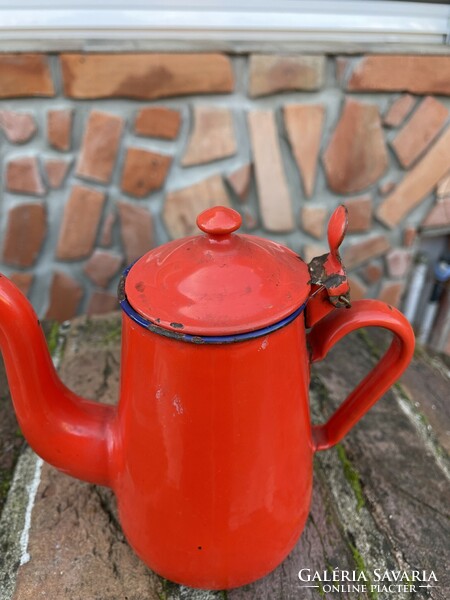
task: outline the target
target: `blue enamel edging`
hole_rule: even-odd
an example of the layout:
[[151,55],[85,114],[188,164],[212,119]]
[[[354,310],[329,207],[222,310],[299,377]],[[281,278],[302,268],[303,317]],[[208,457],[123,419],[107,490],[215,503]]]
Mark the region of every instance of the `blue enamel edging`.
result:
[[168,330],[148,320],[135,311],[127,299],[125,293],[125,279],[132,265],[131,265],[124,270],[119,288],[119,300],[121,308],[131,319],[141,326],[155,333],[168,337],[182,341],[199,344],[220,344],[240,342],[252,339],[269,334],[287,325],[303,312],[306,302],[292,313],[283,319],[269,326],[253,331],[233,335],[211,336],[203,336],[184,333]]

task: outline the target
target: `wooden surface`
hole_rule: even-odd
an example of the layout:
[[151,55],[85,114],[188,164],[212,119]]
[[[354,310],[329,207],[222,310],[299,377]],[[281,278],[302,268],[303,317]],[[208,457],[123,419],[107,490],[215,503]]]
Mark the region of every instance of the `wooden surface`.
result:
[[[12,508],[6,505],[0,525],[0,541],[5,559],[0,562],[0,600],[23,600],[45,598],[64,600],[176,600],[208,600],[226,598],[230,600],[359,599],[420,599],[447,600],[450,591],[449,479],[448,456],[450,421],[449,390],[449,364],[419,350],[403,380],[389,392],[353,430],[339,447],[318,454],[315,459],[314,490],[310,514],[305,530],[292,553],[273,573],[253,584],[226,592],[210,592],[187,589],[165,581],[145,567],[128,547],[118,524],[113,494],[108,490],[74,480],[45,465],[42,469],[32,514],[28,545],[31,561],[17,568],[17,560],[8,566],[8,556],[14,555],[13,542],[6,534],[5,516]],[[64,381],[76,392],[104,402],[114,402],[118,396],[120,353],[120,320],[117,314],[92,320],[80,319],[71,325],[61,356],[60,372]],[[314,366],[311,388],[311,404],[314,422],[323,420],[372,366],[388,342],[385,335],[365,330],[345,338],[323,363]],[[323,589],[302,587],[297,575],[300,569],[332,572],[335,568],[362,571],[373,578],[374,570],[433,570],[438,580],[431,588],[416,589],[416,593],[358,592],[326,593]],[[3,422],[10,425],[0,428],[0,445],[4,456],[17,434],[8,405],[2,401]],[[2,399],[8,394],[4,376],[0,380]],[[8,502],[16,492],[14,484]]]

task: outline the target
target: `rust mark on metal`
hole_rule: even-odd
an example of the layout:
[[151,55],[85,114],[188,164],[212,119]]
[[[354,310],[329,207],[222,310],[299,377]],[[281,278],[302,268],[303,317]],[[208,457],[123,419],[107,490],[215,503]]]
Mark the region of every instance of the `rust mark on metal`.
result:
[[141,281],[142,282],[139,282],[135,285],[135,289],[139,292],[144,292],[145,288],[145,284]]
[[184,325],[180,323],[174,322],[173,322],[169,324],[171,325],[170,326],[176,329],[183,329],[184,327]]
[[122,274],[118,284],[118,291],[117,289],[118,301],[120,302],[124,301],[126,299],[125,288],[126,274]]

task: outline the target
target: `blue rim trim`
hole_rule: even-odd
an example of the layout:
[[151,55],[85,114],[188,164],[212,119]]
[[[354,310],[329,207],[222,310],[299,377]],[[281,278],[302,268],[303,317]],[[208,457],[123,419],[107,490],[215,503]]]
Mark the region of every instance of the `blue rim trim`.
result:
[[263,336],[278,330],[286,326],[302,313],[306,305],[306,302],[292,313],[283,319],[273,324],[263,328],[243,333],[233,335],[211,336],[187,334],[166,329],[148,320],[137,312],[128,301],[125,294],[125,279],[132,265],[130,265],[124,270],[119,287],[119,300],[121,308],[124,312],[128,316],[139,325],[157,334],[177,340],[198,344],[219,344],[234,343],[248,340]]

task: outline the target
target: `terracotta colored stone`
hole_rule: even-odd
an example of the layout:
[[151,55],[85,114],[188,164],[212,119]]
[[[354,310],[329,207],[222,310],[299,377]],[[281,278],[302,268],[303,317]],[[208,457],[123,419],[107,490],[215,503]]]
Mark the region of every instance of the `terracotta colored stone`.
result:
[[89,316],[101,314],[105,314],[111,312],[115,310],[119,310],[120,306],[116,295],[107,292],[101,291],[94,291],[89,301],[87,309],[87,315]]
[[32,273],[15,272],[10,275],[9,278],[20,290],[25,296],[28,296],[34,277]]
[[450,175],[446,175],[438,182],[437,189],[437,197],[440,198],[450,196]]
[[302,258],[305,263],[310,263],[312,259],[316,257],[321,256],[329,252],[329,248],[327,246],[315,244],[306,244],[303,248]]
[[403,95],[395,99],[393,103],[390,105],[383,118],[383,124],[388,127],[399,127],[411,111],[416,101],[412,95],[408,94],[403,94]]
[[228,183],[240,201],[243,202],[247,199],[249,191],[251,181],[252,167],[250,163],[249,163],[242,166],[228,175],[226,178]]
[[372,198],[368,194],[363,196],[357,197],[346,200],[344,203],[348,211],[348,227],[347,232],[350,233],[365,232],[371,228],[372,220]]
[[71,191],[70,197],[65,206],[56,251],[56,257],[60,260],[75,260],[84,258],[90,255],[94,244],[105,200],[105,195],[101,192],[84,186],[74,185]]
[[325,113],[324,107],[320,105],[284,105],[284,121],[288,137],[304,186],[305,194],[309,199],[313,194],[315,181]]
[[200,106],[195,106],[193,110],[193,128],[189,139],[188,144],[181,162],[182,166],[189,166],[207,163],[234,155],[237,150],[235,134],[233,124],[233,119],[231,110],[223,108]]
[[274,113],[270,110],[259,110],[248,112],[248,121],[251,143],[253,151],[255,172],[259,203],[263,227],[267,230],[273,232],[285,232],[292,231],[295,226],[291,199],[288,186],[280,149]]
[[23,156],[25,157],[15,158],[8,161],[6,167],[6,187],[8,191],[23,194],[41,196],[46,193],[39,170],[37,157],[33,156]]
[[249,67],[249,96],[254,97],[292,90],[301,90],[314,91],[322,88],[324,84],[326,59],[324,55],[293,55],[289,56],[283,55],[271,55],[255,54],[250,56]]
[[383,275],[383,270],[381,266],[374,262],[368,264],[362,269],[361,274],[362,277],[366,283],[371,284],[377,283]]
[[116,115],[93,110],[90,114],[86,125],[76,171],[77,176],[82,177],[103,183],[107,183],[110,181],[115,164],[124,123],[124,119]]
[[367,295],[367,290],[366,286],[362,284],[359,280],[354,277],[349,277],[348,280],[350,287],[350,297],[351,301],[355,301],[363,299]]
[[353,269],[369,260],[384,254],[390,249],[390,244],[385,235],[377,235],[368,238],[361,241],[345,247],[342,256],[343,262],[347,269]]
[[62,151],[66,151],[70,150],[71,146],[73,111],[72,109],[56,109],[48,111],[47,116],[47,137],[49,144],[58,150]]
[[121,188],[125,193],[138,198],[142,198],[148,195],[162,186],[165,180],[172,161],[171,157],[139,148],[127,148],[121,182]]
[[152,137],[173,140],[177,138],[181,124],[181,116],[180,111],[161,106],[162,107],[145,107],[140,109],[136,116],[134,127],[135,133],[141,136]]
[[109,213],[105,218],[102,227],[100,236],[100,240],[99,242],[102,247],[108,247],[112,245],[113,228],[116,220],[116,217],[115,213]]
[[90,99],[116,97],[138,99],[152,99],[193,94],[230,93],[234,88],[234,79],[231,62],[227,56],[220,54],[159,53],[125,54],[116,54],[84,53],[82,54],[61,54],[61,60],[64,94],[69,97]]
[[387,152],[384,140],[379,113],[377,106],[360,102],[347,97],[343,108],[342,113],[323,156],[326,175],[330,188],[337,193],[353,193],[361,191],[375,182],[385,172],[388,163]]
[[378,189],[379,193],[384,196],[388,194],[394,190],[397,185],[398,184],[394,181],[389,181],[389,180],[379,184]]
[[48,319],[53,319],[60,322],[71,319],[77,314],[78,307],[83,295],[83,289],[79,282],[64,273],[58,271],[54,273],[50,290],[49,305],[45,317]]
[[54,96],[55,92],[50,72],[47,58],[45,54],[36,54],[24,53],[10,54],[4,53],[0,55],[0,98],[12,98],[36,96],[43,96],[47,97]]
[[383,302],[395,307],[399,307],[401,299],[405,286],[405,282],[395,282],[385,281],[382,286],[378,298]]
[[199,231],[196,225],[196,219],[199,213],[206,209],[217,205],[230,206],[229,198],[223,183],[222,178],[218,175],[214,175],[193,185],[174,191],[168,193],[166,197],[163,209],[163,217],[165,225],[171,238],[179,238],[198,233]]
[[27,142],[33,137],[37,130],[34,118],[31,114],[5,110],[0,110],[0,126],[9,142],[18,144]]
[[118,272],[123,262],[123,258],[120,254],[99,250],[95,250],[85,265],[83,269],[85,273],[94,283],[100,287],[106,288],[111,280]]
[[406,175],[393,192],[384,199],[376,212],[377,218],[390,228],[394,227],[428,195],[440,180],[448,171],[450,167],[450,128],[448,128],[438,139],[427,153]]
[[328,215],[328,211],[325,207],[307,206],[302,206],[300,221],[303,230],[310,235],[318,239],[322,238],[325,232],[326,221]]
[[422,102],[405,125],[398,133],[391,143],[393,149],[399,161],[404,168],[410,167],[417,159],[429,146],[441,131],[447,119],[449,112],[446,107],[434,98],[428,95]]
[[425,55],[402,55],[387,54],[383,55],[369,55],[362,58],[354,69],[349,79],[346,89],[352,91],[405,91],[417,94],[441,94],[446,95],[450,94],[450,79],[444,75],[450,71],[450,56]]
[[417,230],[415,226],[406,226],[403,232],[403,245],[406,247],[412,247],[417,237]]
[[8,215],[3,250],[3,261],[8,264],[21,267],[30,267],[35,263],[45,238],[47,231],[46,211],[42,204],[21,204],[10,209]]
[[46,179],[48,184],[50,188],[55,189],[60,188],[67,175],[72,162],[71,160],[57,159],[48,159],[44,161],[44,167],[46,175]]
[[389,251],[386,255],[386,264],[389,277],[396,279],[404,278],[407,274],[410,268],[412,260],[412,254],[409,249],[396,248]]
[[421,229],[425,230],[436,229],[444,229],[450,227],[450,196],[448,196],[437,200],[437,201],[427,214],[421,225]]
[[147,209],[129,203],[119,202],[117,204],[119,215],[121,236],[126,258],[127,264],[130,264],[147,252],[153,247],[153,222],[151,214]]

